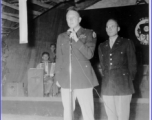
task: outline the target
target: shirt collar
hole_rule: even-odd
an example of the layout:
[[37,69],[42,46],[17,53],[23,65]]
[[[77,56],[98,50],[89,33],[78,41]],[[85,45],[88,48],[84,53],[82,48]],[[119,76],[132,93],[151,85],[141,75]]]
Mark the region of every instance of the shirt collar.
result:
[[111,41],[115,42],[118,37],[118,35],[117,35],[111,39],[109,37],[109,43]]

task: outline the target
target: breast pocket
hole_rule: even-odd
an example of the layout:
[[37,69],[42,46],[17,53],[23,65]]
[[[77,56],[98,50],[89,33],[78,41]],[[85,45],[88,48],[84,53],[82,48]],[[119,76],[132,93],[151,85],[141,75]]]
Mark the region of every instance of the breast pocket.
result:
[[115,59],[119,61],[117,62],[122,65],[126,62],[127,59],[126,52],[122,50],[118,50],[120,51],[117,51],[117,54]]

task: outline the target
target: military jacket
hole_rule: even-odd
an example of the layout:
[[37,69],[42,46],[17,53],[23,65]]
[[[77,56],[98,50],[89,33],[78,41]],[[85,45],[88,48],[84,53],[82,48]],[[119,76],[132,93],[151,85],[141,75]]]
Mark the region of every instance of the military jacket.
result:
[[100,61],[100,65],[102,70],[103,75],[102,78],[102,86],[101,91],[103,95],[126,95],[134,93],[134,89],[133,85],[132,80],[134,80],[136,72],[136,60],[135,49],[133,44],[131,40],[126,39],[119,37],[118,37],[115,42],[112,48],[110,48],[109,41],[110,40],[105,41],[105,42],[100,44],[98,48],[99,57]]
[[[69,37],[67,32],[65,32],[59,35],[57,41],[57,46],[56,61],[55,76],[55,80],[58,81],[59,85],[63,88],[70,88],[70,82],[71,84],[71,88],[73,89],[77,89],[90,88],[98,85],[98,82],[96,76],[89,60],[94,56],[94,52],[96,44],[96,38],[95,33],[91,30],[85,29],[81,27],[77,32],[76,34],[77,34],[79,40],[76,43],[73,39],[72,42],[71,46],[72,50],[72,53],[70,50],[70,43],[71,39]],[[70,80],[70,72],[69,68],[70,64],[70,54],[71,56],[71,69],[72,67],[71,74],[71,83]]]

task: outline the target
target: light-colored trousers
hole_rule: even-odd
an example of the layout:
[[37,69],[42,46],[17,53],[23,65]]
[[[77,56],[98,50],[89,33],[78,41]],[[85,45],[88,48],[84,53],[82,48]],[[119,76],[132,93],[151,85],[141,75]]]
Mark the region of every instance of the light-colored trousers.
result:
[[109,96],[103,95],[103,99],[105,108],[108,118],[108,120],[129,120],[130,112],[130,104],[132,96],[132,95],[115,96]]
[[[73,99],[72,104],[73,109],[72,113],[75,109],[75,103],[76,97],[78,101],[81,108],[82,113],[83,117],[83,120],[94,120],[94,109],[93,94],[93,88],[88,88],[86,89],[74,89],[72,93],[72,97]],[[62,101],[64,109],[64,120],[71,120],[70,117],[71,119],[70,114],[71,116],[70,99],[70,93],[69,89],[67,89],[61,88],[61,93]]]

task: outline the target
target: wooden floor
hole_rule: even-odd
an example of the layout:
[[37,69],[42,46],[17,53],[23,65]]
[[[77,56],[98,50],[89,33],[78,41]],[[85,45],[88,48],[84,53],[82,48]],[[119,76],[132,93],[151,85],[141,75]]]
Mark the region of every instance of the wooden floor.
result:
[[[2,120],[63,120],[63,108],[62,104],[61,99],[59,96],[57,97],[34,98],[30,97],[3,97],[2,100]],[[145,99],[141,98],[143,99],[132,99],[131,105],[130,116],[130,120],[149,120],[149,99]],[[98,98],[94,99],[95,111],[95,119],[98,120],[107,120],[107,116],[104,107],[104,105],[101,99],[96,99]],[[73,120],[83,120],[82,117],[81,110],[79,105],[77,102],[75,113],[74,111],[75,119]]]
[[[45,116],[31,115],[18,115],[6,114],[2,114],[2,118],[1,116],[2,119],[0,120],[63,120],[63,118],[61,117],[49,117]],[[141,118],[136,119],[138,120],[150,120],[150,119],[146,117],[145,119]],[[95,119],[98,120],[107,120],[107,118],[103,119]],[[81,118],[79,119],[73,119],[76,120],[84,120]],[[132,120],[131,117],[130,120]]]

